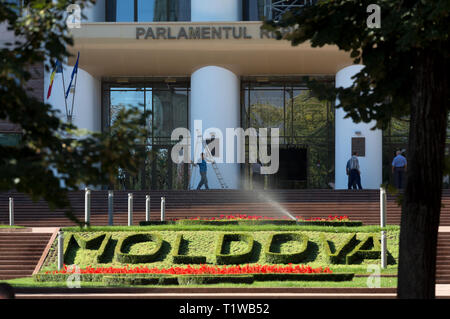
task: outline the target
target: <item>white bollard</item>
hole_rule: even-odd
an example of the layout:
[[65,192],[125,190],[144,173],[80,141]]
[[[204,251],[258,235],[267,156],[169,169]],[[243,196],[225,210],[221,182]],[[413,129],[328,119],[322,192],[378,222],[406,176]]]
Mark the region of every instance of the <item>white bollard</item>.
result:
[[128,195],[128,226],[132,226],[133,222],[133,195],[134,194],[130,193]]
[[14,200],[11,196],[9,199],[9,224],[10,226],[14,226]]
[[384,270],[387,266],[387,244],[386,235],[386,231],[382,231],[381,234],[381,266]]
[[[385,188],[381,187],[380,190],[380,226],[382,227],[386,227],[386,201],[387,201]],[[386,231],[382,231],[381,234],[381,266],[384,270],[387,266],[387,248]]]
[[87,226],[90,222],[91,208],[91,191],[87,188],[85,188],[85,222]]
[[146,195],[146,219],[145,219],[147,222],[150,221],[150,207],[151,209],[150,205],[151,205],[150,199],[150,195]]
[[165,219],[165,197],[161,197],[161,221],[164,221]]
[[108,191],[108,224],[109,226],[113,226],[113,212],[114,208],[113,207],[114,195],[113,191]]
[[387,202],[386,195],[386,191],[382,186],[380,189],[380,225],[381,227],[385,227],[386,225],[386,200]]
[[63,232],[60,231],[58,234],[58,270],[60,270],[63,268],[64,262],[64,237]]

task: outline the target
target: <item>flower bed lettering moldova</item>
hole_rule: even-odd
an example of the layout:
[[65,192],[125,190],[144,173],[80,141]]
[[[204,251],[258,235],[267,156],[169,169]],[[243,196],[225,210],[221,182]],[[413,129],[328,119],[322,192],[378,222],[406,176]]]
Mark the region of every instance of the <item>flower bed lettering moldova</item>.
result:
[[[379,234],[371,233],[359,236],[359,241],[354,232],[347,236],[340,235],[341,241],[334,243],[335,234],[325,235],[321,233],[315,245],[305,233],[299,232],[267,232],[261,237],[259,233],[245,232],[236,233],[232,232],[211,232],[205,231],[187,232],[183,231],[177,232],[172,231],[160,232],[156,231],[136,233],[119,233],[113,238],[113,233],[95,233],[90,238],[85,235],[83,239],[86,242],[96,241],[96,245],[84,248],[79,246],[80,236],[69,233],[65,238],[65,245],[64,249],[65,263],[83,266],[95,264],[133,264],[164,263],[163,267],[173,264],[222,264],[220,265],[255,263],[281,264],[300,263],[305,260],[315,262],[321,253],[326,264],[359,264],[366,259],[380,259],[380,243]],[[81,264],[70,258],[69,255],[75,256],[78,250],[83,254],[87,254],[89,259],[82,259]],[[313,247],[318,247],[315,253]],[[101,243],[98,238],[104,239]]]

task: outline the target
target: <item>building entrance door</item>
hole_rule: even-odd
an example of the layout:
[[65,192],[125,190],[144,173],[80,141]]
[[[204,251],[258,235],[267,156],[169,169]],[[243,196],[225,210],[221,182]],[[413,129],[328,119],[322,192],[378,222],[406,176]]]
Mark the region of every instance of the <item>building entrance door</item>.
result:
[[271,188],[281,189],[285,189],[306,188],[307,182],[308,161],[307,160],[307,150],[305,147],[291,146],[281,147],[279,151],[279,171],[272,177]]

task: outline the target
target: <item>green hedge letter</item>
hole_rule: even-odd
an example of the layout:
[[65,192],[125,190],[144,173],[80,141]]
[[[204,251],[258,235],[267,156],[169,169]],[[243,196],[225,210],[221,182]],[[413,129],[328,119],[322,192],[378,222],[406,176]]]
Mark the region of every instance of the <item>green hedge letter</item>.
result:
[[[265,255],[266,261],[271,263],[278,264],[298,263],[305,259],[308,255],[308,251],[309,241],[307,236],[299,233],[280,233],[276,234],[272,234],[269,238],[268,243],[265,248]],[[292,253],[288,253],[284,254],[279,252],[281,249],[275,249],[276,247],[280,247],[282,243],[288,242],[289,241],[297,241],[301,243],[300,248],[296,251]]]
[[[253,236],[249,234],[221,234],[219,237],[216,248],[216,264],[241,264],[247,262],[251,256],[254,244]],[[247,244],[247,248],[243,252],[236,254],[230,254],[232,253],[225,254],[224,251],[225,246],[233,241],[242,241]]]

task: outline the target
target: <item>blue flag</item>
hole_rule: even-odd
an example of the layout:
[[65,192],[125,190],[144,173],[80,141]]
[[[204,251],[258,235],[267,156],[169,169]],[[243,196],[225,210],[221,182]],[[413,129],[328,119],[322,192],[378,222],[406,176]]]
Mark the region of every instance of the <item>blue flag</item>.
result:
[[78,51],[78,55],[77,60],[72,73],[70,82],[66,93],[65,98],[67,99],[68,96],[70,91],[75,74],[77,74],[78,70],[78,66],[80,54]]
[[56,73],[62,73],[63,71],[62,67],[63,67],[59,60],[57,60],[56,63]]

